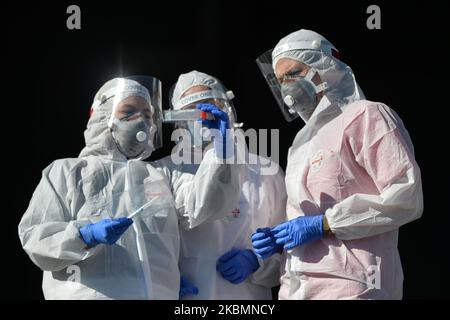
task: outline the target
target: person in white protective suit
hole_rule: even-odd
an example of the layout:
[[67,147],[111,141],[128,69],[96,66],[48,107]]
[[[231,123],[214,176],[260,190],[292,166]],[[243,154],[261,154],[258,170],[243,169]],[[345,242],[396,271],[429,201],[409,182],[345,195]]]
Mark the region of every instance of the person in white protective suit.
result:
[[354,77],[352,70],[340,60],[338,50],[322,36],[312,31],[300,30],[290,34],[279,41],[274,50],[259,57],[257,63],[264,75],[287,120],[300,116],[306,122],[295,138],[289,151],[285,180],[288,194],[287,213],[289,220],[274,228],[266,235],[255,233],[253,243],[254,251],[262,253],[274,247],[282,247],[287,255],[285,272],[281,280],[279,299],[402,299],[403,272],[397,247],[399,227],[421,216],[423,209],[423,200],[420,171],[414,157],[414,149],[408,133],[398,115],[385,104],[366,100]]
[[[256,228],[276,225],[285,220],[286,195],[283,172],[276,164],[265,158],[255,155],[245,158],[242,182],[242,190],[239,200],[233,204],[233,208],[221,219],[208,222],[189,230],[180,229],[181,248],[180,273],[189,285],[180,296],[184,299],[272,299],[271,288],[279,284],[281,254],[276,254],[266,260],[259,258],[252,252],[250,237]],[[180,75],[171,95],[172,111],[185,110],[198,108],[204,110],[215,105],[223,112],[228,114],[232,131],[236,134],[239,126],[236,122],[236,114],[231,100],[233,96],[216,77],[197,71],[193,71]],[[174,149],[172,154],[156,162],[166,168],[171,179],[175,194],[181,189],[188,187],[190,182],[199,169],[197,160],[212,147],[211,142],[206,138],[196,141],[202,126],[197,127],[195,122],[184,121],[175,123],[182,139]],[[183,153],[182,161],[177,160],[176,155]],[[210,203],[211,210],[215,210],[216,203]],[[193,295],[192,286],[199,289]],[[243,146],[246,153],[245,140]]]
[[[182,206],[174,201],[169,182],[163,171],[144,161],[161,143],[161,105],[160,82],[156,78],[140,76],[116,78],[105,83],[96,94],[85,134],[86,145],[78,157],[56,160],[43,171],[42,178],[19,225],[19,236],[23,247],[35,264],[44,271],[42,288],[46,299],[179,299],[180,276],[178,267],[179,251],[179,217],[176,208]],[[181,218],[194,226],[209,218],[198,205],[213,195],[206,192],[209,188],[219,191],[218,202],[235,201],[239,195],[238,177],[234,181],[228,166],[219,163],[213,155],[202,163],[199,169],[203,179],[194,179],[192,188],[179,197],[186,209]]]

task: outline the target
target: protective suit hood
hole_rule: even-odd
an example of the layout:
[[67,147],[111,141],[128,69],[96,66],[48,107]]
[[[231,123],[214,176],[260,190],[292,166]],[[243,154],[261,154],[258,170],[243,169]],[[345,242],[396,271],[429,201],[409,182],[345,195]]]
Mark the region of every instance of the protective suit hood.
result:
[[[302,29],[288,35],[280,40],[275,47],[272,53],[272,65],[275,71],[276,65],[280,59],[287,58],[299,61],[304,63],[319,73],[320,78],[325,82],[327,86],[326,95],[332,104],[335,102],[342,106],[358,100],[366,99],[356,80],[352,69],[338,58],[338,52],[332,44],[321,35],[313,31]],[[311,43],[311,48],[303,49],[296,49],[303,46],[303,43],[307,44]],[[312,48],[317,47],[317,49]]]

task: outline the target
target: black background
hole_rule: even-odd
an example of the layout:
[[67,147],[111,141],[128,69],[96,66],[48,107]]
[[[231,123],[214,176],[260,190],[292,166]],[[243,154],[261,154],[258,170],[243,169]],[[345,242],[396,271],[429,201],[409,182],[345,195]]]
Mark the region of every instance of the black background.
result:
[[[256,57],[274,46],[280,38],[301,28],[310,29],[321,33],[339,49],[344,62],[351,66],[368,100],[385,102],[399,114],[408,129],[415,146],[416,158],[422,171],[425,204],[424,217],[401,228],[399,245],[405,277],[404,299],[449,298],[449,228],[448,119],[448,83],[449,43],[448,11],[443,1],[268,1],[129,1],[107,1],[7,2],[1,13],[3,22],[2,37],[4,81],[2,115],[3,200],[1,233],[2,297],[8,299],[42,299],[41,283],[42,273],[22,250],[17,233],[17,226],[40,179],[41,171],[55,159],[77,156],[84,145],[83,133],[94,94],[105,81],[120,75],[146,74],[158,77],[163,83],[163,104],[166,109],[168,90],[180,74],[195,69],[217,76],[236,94],[235,103],[239,120],[244,122],[246,128],[280,129],[280,163],[285,169],[287,150],[302,124],[300,119],[290,124],[285,122],[255,63]],[[381,6],[382,30],[368,30],[366,26],[366,9],[371,3]],[[81,7],[81,30],[67,30],[66,25],[66,9],[72,3]],[[165,147],[152,155],[153,160],[170,153],[170,132],[168,127],[165,131]]]

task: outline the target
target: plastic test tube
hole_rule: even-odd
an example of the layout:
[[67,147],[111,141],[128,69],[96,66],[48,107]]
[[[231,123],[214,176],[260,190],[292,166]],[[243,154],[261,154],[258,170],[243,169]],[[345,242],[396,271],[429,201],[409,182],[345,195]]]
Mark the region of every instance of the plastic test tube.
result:
[[157,199],[155,198],[157,197],[153,198],[152,199],[142,206],[129,215],[128,218],[131,219],[138,214],[142,212],[149,206],[150,206],[150,205],[154,199]]
[[166,122],[190,121],[195,121],[199,119],[207,119],[211,120],[215,117],[203,111],[198,109],[186,109],[184,110],[165,110],[163,113],[163,121]]

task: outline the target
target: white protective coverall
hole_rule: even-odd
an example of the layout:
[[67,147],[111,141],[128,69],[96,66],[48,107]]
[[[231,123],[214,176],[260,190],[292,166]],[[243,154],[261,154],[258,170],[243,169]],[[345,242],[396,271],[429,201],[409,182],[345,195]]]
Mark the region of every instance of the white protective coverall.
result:
[[[181,242],[180,270],[182,275],[198,288],[198,295],[187,295],[183,299],[272,299],[271,288],[279,284],[281,255],[276,254],[266,260],[258,259],[260,267],[241,284],[233,284],[223,278],[216,270],[216,264],[219,257],[233,248],[240,249],[251,249],[251,242],[250,238],[257,228],[277,225],[286,219],[286,194],[283,171],[274,163],[260,156],[252,155],[260,159],[253,164],[245,163],[242,177],[242,189],[239,200],[234,203],[232,208],[224,218],[207,222],[192,229],[181,228],[180,232]],[[172,103],[174,106],[186,90],[199,85],[206,85],[226,100],[226,90],[216,78],[200,72],[193,71],[181,75],[175,87]],[[166,174],[170,176],[174,194],[185,188],[189,188],[190,182],[198,173],[199,165],[194,163],[183,163],[175,165],[170,155],[156,162],[167,170]],[[202,153],[202,148],[191,148],[190,153]],[[216,203],[211,203],[211,210],[215,210]],[[268,166],[272,166],[270,170],[264,171]],[[231,114],[230,119],[235,120]],[[206,149],[211,149],[211,144]],[[183,98],[189,99],[189,95]]]
[[[107,125],[113,114],[113,97],[118,93],[113,91],[118,82],[117,78],[106,83],[98,92],[94,100],[94,109],[84,134],[86,145],[78,157],[56,160],[43,171],[42,178],[19,225],[19,234],[23,247],[34,263],[44,271],[43,282],[43,291],[46,299],[178,299],[180,276],[178,267],[179,251],[179,218],[176,207],[184,207],[183,219],[194,225],[206,220],[208,215],[217,213],[203,211],[202,204],[218,194],[217,203],[235,202],[239,196],[240,185],[229,166],[218,164],[213,152],[201,164],[198,171],[202,179],[193,178],[189,189],[177,198],[184,204],[176,204],[172,195],[170,183],[161,169],[155,169],[153,165],[140,159],[127,159],[119,151]],[[125,217],[155,196],[157,196],[150,206],[134,218],[134,222],[114,245],[99,245],[88,249],[80,236],[79,227],[107,218]],[[130,80],[126,80],[127,87],[140,86]],[[224,212],[230,209],[224,204]]]

